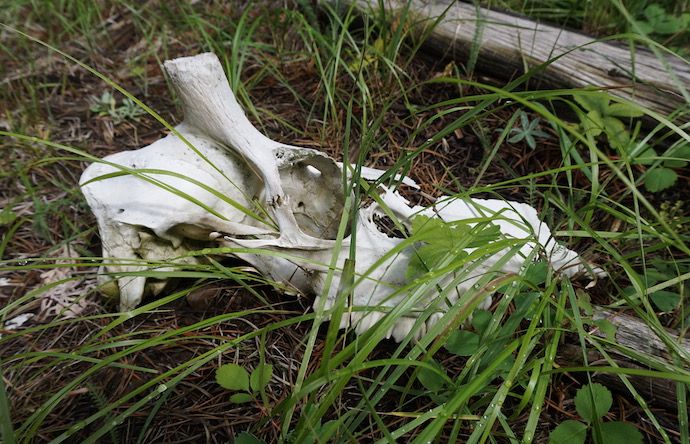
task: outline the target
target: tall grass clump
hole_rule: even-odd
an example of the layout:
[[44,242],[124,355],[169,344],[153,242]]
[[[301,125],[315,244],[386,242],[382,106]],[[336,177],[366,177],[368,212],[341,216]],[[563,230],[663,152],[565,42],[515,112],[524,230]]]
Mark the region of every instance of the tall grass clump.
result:
[[[351,4],[339,8],[302,2],[284,8],[269,2],[173,2],[139,4],[123,0],[90,4],[13,0],[0,9],[3,86],[0,95],[1,198],[0,329],[0,424],[3,442],[160,442],[186,440],[213,442],[546,442],[561,423],[577,431],[574,437],[654,442],[689,442],[687,399],[689,350],[682,339],[690,324],[686,283],[690,273],[690,229],[686,189],[690,139],[682,121],[615,98],[598,88],[538,91],[522,88],[543,65],[500,87],[463,76],[459,63],[425,55],[412,13],[362,15]],[[237,99],[258,128],[275,140],[322,149],[354,173],[343,178],[343,192],[353,196],[339,223],[339,239],[354,230],[356,209],[376,198],[373,187],[359,180],[362,165],[389,170],[379,182],[398,187],[397,173],[413,175],[422,188],[417,195],[400,185],[400,192],[421,205],[430,205],[441,195],[519,200],[533,205],[560,239],[608,275],[592,287],[585,281],[559,278],[537,249],[517,274],[500,274],[497,269],[516,255],[522,244],[510,239],[482,243],[468,258],[443,248],[402,291],[410,296],[395,307],[350,307],[347,300],[363,277],[351,272],[359,252],[350,250],[335,307],[311,306],[314,295],[286,295],[241,262],[210,260],[205,264],[182,267],[156,262],[136,275],[177,281],[178,286],[124,314],[99,297],[95,276],[103,261],[95,223],[76,185],[82,167],[110,153],[147,145],[171,130],[182,118],[160,69],[162,60],[207,51],[218,53]],[[661,341],[666,351],[660,356],[619,342],[613,320],[598,317],[605,310],[634,317]],[[434,324],[424,325],[467,273],[504,248],[508,252]],[[385,310],[385,316],[364,334],[338,329],[338,318],[353,310]],[[401,344],[384,338],[392,325],[414,309],[419,320]],[[592,2],[562,2],[541,12],[554,17],[575,7],[586,23]],[[670,386],[668,399],[651,399],[638,378]],[[490,221],[478,219],[476,228],[458,237],[460,249],[474,244]],[[618,1],[604,6],[624,26],[633,26],[637,16],[621,14]],[[430,243],[393,220],[408,245]],[[415,309],[418,300],[432,290],[440,296],[422,310]],[[477,308],[487,296],[493,299],[489,310]],[[455,271],[457,278],[446,286],[441,281]]]

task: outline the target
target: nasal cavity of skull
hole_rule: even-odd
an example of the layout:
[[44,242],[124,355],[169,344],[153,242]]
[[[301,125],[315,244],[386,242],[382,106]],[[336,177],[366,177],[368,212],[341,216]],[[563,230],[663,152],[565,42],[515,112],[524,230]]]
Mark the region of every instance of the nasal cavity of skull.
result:
[[408,238],[410,235],[408,228],[401,224],[396,225],[394,221],[390,217],[386,215],[381,215],[375,214],[373,217],[373,221],[378,230],[385,235],[390,238]]

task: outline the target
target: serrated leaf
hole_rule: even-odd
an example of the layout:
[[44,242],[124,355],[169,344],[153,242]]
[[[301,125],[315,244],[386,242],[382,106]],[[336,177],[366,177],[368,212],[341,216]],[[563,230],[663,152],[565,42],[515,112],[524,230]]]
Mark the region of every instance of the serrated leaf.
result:
[[236,393],[230,396],[230,402],[239,404],[244,403],[250,402],[256,398],[252,395],[253,394],[242,392],[238,393]]
[[659,167],[652,170],[647,171],[645,175],[645,188],[651,192],[657,192],[668,188],[674,184],[679,176],[672,169],[661,167]]
[[607,413],[612,406],[613,400],[611,393],[607,388],[600,384],[596,383],[591,383],[578,390],[574,398],[575,407],[578,413],[583,419],[589,423],[597,421]]
[[232,363],[228,364],[225,364],[219,367],[216,372],[216,382],[224,388],[231,390],[240,390],[249,391],[249,376],[246,370],[242,366]]
[[475,333],[463,330],[454,332],[449,336],[445,346],[446,349],[452,353],[462,356],[470,356],[476,352],[479,347],[480,337]]
[[251,373],[250,380],[250,386],[253,391],[260,391],[264,389],[269,382],[273,374],[273,366],[268,364],[264,364],[259,366]]
[[603,443],[614,443],[637,444],[643,444],[643,437],[639,430],[634,425],[618,421],[613,421],[611,422],[605,422],[600,425],[601,436]]
[[235,437],[234,443],[237,444],[266,444],[265,441],[259,439],[255,437],[255,436],[251,434],[246,432],[241,433]]
[[681,298],[679,294],[673,292],[661,290],[649,294],[650,298],[656,307],[662,312],[670,312],[677,308],[680,303]]
[[587,426],[580,422],[572,420],[567,420],[559,424],[550,435],[548,443],[551,444],[584,444],[587,437]]
[[420,367],[417,377],[424,387],[430,391],[430,392],[438,394],[444,386],[444,380],[443,375],[447,375],[445,369],[437,362],[432,360],[428,362],[433,368]]

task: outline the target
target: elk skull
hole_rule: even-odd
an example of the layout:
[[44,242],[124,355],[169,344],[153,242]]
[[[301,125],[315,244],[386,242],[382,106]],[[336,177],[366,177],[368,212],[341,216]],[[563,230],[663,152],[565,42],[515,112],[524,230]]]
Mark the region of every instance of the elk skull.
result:
[[[206,261],[204,254],[189,254],[210,247],[234,247],[228,254],[246,261],[267,278],[300,293],[320,295],[326,310],[332,307],[337,297],[343,268],[353,241],[356,253],[354,276],[362,277],[352,291],[351,307],[376,307],[368,311],[354,311],[341,319],[341,328],[352,323],[359,334],[383,316],[386,307],[395,306],[407,298],[409,293],[399,290],[410,283],[404,274],[416,248],[402,237],[390,237],[376,221],[391,217],[407,228],[412,217],[419,214],[451,221],[491,217],[505,237],[526,240],[518,252],[499,268],[501,272],[517,272],[537,247],[542,248],[555,270],[570,275],[585,272],[597,277],[602,271],[584,266],[576,253],[558,245],[533,208],[525,204],[499,200],[464,199],[443,197],[431,208],[413,207],[395,191],[379,185],[376,201],[350,213],[357,213],[356,229],[339,243],[336,239],[343,211],[349,198],[344,191],[343,167],[326,155],[315,150],[291,146],[272,141],[253,127],[236,101],[215,54],[204,54],[164,62],[186,117],[173,133],[142,149],[114,154],[86,168],[79,183],[98,221],[104,257],[100,278],[103,292],[118,298],[123,312],[136,308],[146,293],[158,294],[168,282],[128,273],[148,269],[152,263],[174,268]],[[502,252],[476,266],[462,281],[455,277],[464,270],[448,273],[436,287],[455,285],[426,323],[432,322],[495,265]],[[420,311],[438,295],[436,289],[420,297],[413,311],[398,319],[387,335],[399,341],[408,335]],[[327,284],[328,269],[335,269],[332,280]],[[424,324],[414,334],[420,336],[427,330]]]

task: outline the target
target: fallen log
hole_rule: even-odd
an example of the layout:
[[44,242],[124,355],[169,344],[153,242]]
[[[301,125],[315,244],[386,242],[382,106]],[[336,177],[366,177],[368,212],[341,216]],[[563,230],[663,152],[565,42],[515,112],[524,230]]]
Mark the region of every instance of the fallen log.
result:
[[599,41],[594,37],[532,20],[517,14],[507,13],[452,0],[361,0],[356,4],[361,8],[368,8],[369,12],[378,13],[382,4],[387,14],[398,14],[406,10],[414,22],[413,36],[424,36],[423,47],[428,51],[466,63],[474,64],[477,70],[508,81],[548,61],[547,66],[529,80],[529,88],[556,89],[581,88],[590,85],[605,88],[614,96],[633,101],[679,124],[690,121],[690,93],[685,89],[690,83],[690,65],[676,57],[666,53],[662,60],[650,50],[635,46],[627,46],[611,40]]
[[[648,404],[672,410],[678,409],[677,401],[676,383],[672,380],[636,375],[620,375],[612,373],[594,371],[597,366],[611,366],[609,360],[604,355],[593,348],[584,353],[580,346],[572,344],[563,344],[555,361],[562,367],[577,367],[585,365],[593,368],[592,379],[622,393],[629,393],[622,379],[626,378]],[[622,313],[606,310],[596,313],[593,317],[593,321],[606,320],[615,327],[615,333],[607,338],[617,345],[606,349],[609,356],[620,368],[638,370],[651,369],[635,359],[636,355],[649,356],[672,364],[674,359],[670,354],[667,346],[653,329],[636,317]],[[681,338],[677,331],[667,329],[668,337],[676,344],[686,363],[690,354],[690,339]],[[591,334],[601,337],[606,337],[606,333],[594,327]]]

